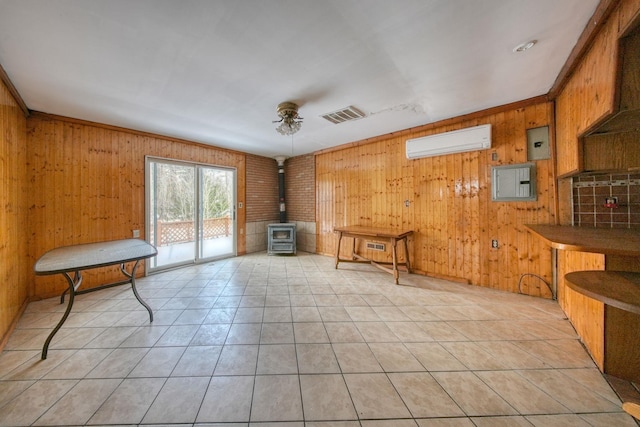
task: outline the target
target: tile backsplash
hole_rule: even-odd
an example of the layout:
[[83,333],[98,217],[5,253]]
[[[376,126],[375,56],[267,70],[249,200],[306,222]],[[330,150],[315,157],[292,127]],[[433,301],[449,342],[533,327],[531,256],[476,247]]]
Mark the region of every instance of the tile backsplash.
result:
[[614,174],[598,174],[573,177],[573,189],[572,193],[573,203],[573,217],[574,225],[579,226],[605,228],[640,228],[640,173],[618,173]]

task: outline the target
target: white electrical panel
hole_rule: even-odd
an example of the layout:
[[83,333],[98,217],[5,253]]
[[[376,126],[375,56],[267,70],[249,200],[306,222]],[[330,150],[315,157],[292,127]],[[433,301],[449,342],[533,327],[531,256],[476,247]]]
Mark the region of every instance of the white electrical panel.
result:
[[537,198],[535,164],[531,163],[513,165],[497,166],[492,168],[492,201],[535,201]]
[[527,160],[531,161],[536,160],[550,159],[549,126],[540,127],[531,129],[527,129]]

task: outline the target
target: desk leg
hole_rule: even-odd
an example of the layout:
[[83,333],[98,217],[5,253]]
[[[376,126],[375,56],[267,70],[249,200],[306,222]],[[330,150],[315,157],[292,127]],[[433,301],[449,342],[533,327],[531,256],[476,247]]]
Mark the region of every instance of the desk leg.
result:
[[405,254],[407,271],[409,273],[411,273],[411,269],[409,253],[408,246],[407,237],[403,238]]
[[357,259],[356,254],[356,243],[357,238],[353,236],[352,241],[351,258],[352,260],[356,260]]
[[[74,286],[74,290],[76,290],[77,291],[79,287],[82,282],[82,278],[78,276],[80,276],[80,272],[76,271],[74,274],[74,280],[73,278]],[[61,294],[60,299],[60,304],[64,304],[65,294],[70,291],[67,289]]]
[[397,239],[392,239],[391,244],[392,242],[392,262],[393,274],[396,286],[398,283],[399,285],[399,275],[397,263]]
[[[82,282],[82,277],[80,272],[76,271],[72,280],[71,276],[67,273],[63,273],[69,285],[69,299],[68,304],[63,316],[53,330],[49,335],[44,344],[42,352],[41,359],[44,360],[47,358],[48,348],[50,343],[52,339],[62,326],[66,320],[71,311],[73,304],[75,296],[75,290],[79,287]],[[61,297],[61,304],[64,297],[64,292]]]
[[335,261],[335,269],[339,268],[338,267],[339,261],[339,256],[341,243],[342,237],[342,232],[338,232],[338,238],[336,250]]
[[551,248],[552,270],[552,299],[556,301],[558,297],[557,293],[558,279],[557,275],[558,271],[558,265],[557,258],[558,250],[555,248]]
[[140,260],[137,260],[134,265],[131,273],[128,273],[125,268],[125,263],[121,264],[120,269],[123,274],[130,279],[132,290],[138,302],[146,308],[149,314],[150,318],[150,322],[153,322],[153,313],[150,307],[140,296],[135,285],[135,277],[136,271],[139,265]]

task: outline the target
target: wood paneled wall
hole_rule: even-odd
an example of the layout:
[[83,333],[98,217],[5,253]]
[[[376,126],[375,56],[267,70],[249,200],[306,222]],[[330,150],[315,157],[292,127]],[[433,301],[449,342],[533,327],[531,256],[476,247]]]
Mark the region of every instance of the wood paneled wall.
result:
[[30,289],[33,282],[27,240],[32,228],[28,218],[31,189],[27,167],[26,119],[22,110],[5,85],[0,80],[0,206],[0,274],[0,349],[12,325],[28,300]]
[[[58,246],[132,237],[132,230],[139,229],[143,237],[145,229],[144,172],[146,155],[190,161],[237,168],[237,202],[245,202],[245,154],[202,145],[83,122],[35,114],[27,120],[28,163],[34,190],[30,195],[33,224],[31,228],[31,267],[33,262],[46,251]],[[51,297],[65,289],[66,283],[62,276],[37,276],[33,293],[34,297]],[[92,286],[118,277],[117,268],[106,268],[85,273],[85,286]],[[238,209],[238,229],[245,228],[245,209]],[[245,253],[244,234],[238,237],[238,253]]]
[[[526,129],[549,125],[553,128],[553,107],[551,103],[539,102],[506,107],[502,110],[482,113],[433,125],[350,145],[336,150],[316,154],[316,219],[318,226],[318,252],[329,255],[335,253],[336,237],[333,231],[334,226],[359,225],[415,230],[411,243],[412,264],[418,270],[429,275],[458,279],[473,284],[514,292],[518,292],[518,282],[522,273],[536,274],[551,283],[551,261],[549,248],[525,230],[524,223],[555,223],[555,177],[552,160],[537,161],[538,200],[534,202],[491,202],[491,166],[527,162]],[[444,132],[487,123],[492,124],[492,149],[488,150],[413,160],[405,159],[405,139]],[[523,293],[550,298],[549,289],[537,278],[527,275],[522,282]],[[377,260],[390,254],[364,253]],[[491,249],[491,239],[498,239],[499,249]],[[497,160],[491,160],[495,152]]]

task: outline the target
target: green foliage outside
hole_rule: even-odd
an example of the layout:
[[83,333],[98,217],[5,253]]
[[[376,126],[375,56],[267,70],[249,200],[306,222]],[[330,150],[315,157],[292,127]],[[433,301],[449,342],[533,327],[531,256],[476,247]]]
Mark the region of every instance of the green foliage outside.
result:
[[[156,163],[155,184],[155,198],[156,216],[158,220],[163,222],[186,221],[193,221],[195,214],[194,210],[196,205],[194,198],[194,190],[196,170],[192,167],[188,167],[172,164]],[[203,168],[199,170],[202,176],[203,219],[227,217],[231,215],[232,179],[228,171]]]

